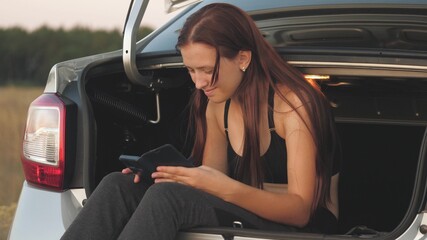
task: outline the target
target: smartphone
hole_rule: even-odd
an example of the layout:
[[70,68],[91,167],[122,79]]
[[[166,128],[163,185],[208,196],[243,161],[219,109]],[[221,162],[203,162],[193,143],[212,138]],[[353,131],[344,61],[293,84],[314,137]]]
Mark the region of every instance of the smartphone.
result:
[[151,182],[155,181],[151,178],[151,174],[156,171],[157,166],[175,166],[194,167],[193,163],[189,160],[171,144],[166,144],[159,147],[149,151],[139,156],[125,155],[121,155],[118,159],[122,162],[136,174],[140,175],[146,180]]

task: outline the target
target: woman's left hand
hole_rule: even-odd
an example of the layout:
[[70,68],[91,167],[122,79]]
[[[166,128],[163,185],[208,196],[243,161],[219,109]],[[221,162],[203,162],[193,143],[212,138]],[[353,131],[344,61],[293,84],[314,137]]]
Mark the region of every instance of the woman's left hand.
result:
[[157,168],[157,172],[152,173],[152,177],[155,178],[155,183],[164,182],[176,182],[190,186],[204,191],[223,199],[227,196],[227,194],[232,192],[231,188],[230,188],[235,181],[220,171],[210,167],[201,165],[203,166],[191,168],[183,167],[161,166]]

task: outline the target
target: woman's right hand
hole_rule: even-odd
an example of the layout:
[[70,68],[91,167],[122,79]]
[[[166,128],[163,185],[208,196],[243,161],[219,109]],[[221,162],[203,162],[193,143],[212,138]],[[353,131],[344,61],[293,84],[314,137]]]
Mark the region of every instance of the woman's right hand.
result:
[[122,170],[122,173],[125,174],[134,174],[134,178],[134,183],[136,183],[140,182],[140,176],[137,174],[135,174],[133,172],[130,168],[126,168]]

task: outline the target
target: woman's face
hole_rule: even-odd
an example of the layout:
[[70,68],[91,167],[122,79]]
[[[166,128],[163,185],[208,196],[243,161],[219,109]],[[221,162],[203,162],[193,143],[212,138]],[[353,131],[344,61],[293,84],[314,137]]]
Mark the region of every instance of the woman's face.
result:
[[218,74],[218,78],[215,84],[211,86],[213,72],[215,68],[216,54],[216,49],[207,44],[199,43],[190,43],[180,48],[184,64],[186,66],[197,89],[202,90],[209,99],[211,101],[219,103],[225,101],[233,96],[243,77],[243,72],[241,71],[242,65],[241,61],[239,61],[239,54],[234,59],[230,59],[223,57],[220,58],[220,65]]

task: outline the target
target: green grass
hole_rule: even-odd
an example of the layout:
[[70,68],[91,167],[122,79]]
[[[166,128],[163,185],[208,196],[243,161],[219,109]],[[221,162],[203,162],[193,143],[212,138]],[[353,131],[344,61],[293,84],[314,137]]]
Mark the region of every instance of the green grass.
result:
[[15,211],[17,202],[24,179],[20,158],[22,142],[22,138],[25,126],[28,107],[33,100],[43,92],[43,88],[39,87],[26,87],[6,86],[0,88],[0,190],[0,240],[6,239],[7,233]]

